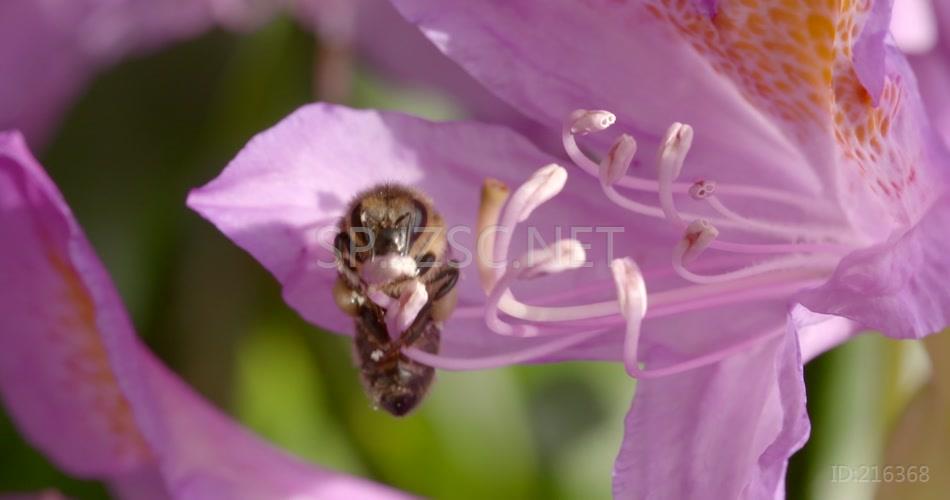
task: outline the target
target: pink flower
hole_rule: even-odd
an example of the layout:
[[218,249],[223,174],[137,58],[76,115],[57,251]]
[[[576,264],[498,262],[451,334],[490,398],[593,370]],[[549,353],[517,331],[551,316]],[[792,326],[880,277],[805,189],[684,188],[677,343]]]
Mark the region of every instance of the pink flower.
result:
[[0,133],[0,241],[5,242],[0,253],[0,345],[0,397],[25,438],[70,475],[107,481],[119,498],[233,499],[286,498],[406,498],[402,494],[369,482],[314,467],[269,446],[204,401],[148,352],[137,338],[116,290],[58,190],[26,148],[20,133]]
[[[823,2],[670,1],[492,2],[396,0],[397,7],[451,57],[503,99],[561,136],[565,152],[576,166],[570,172],[511,130],[474,123],[433,123],[401,115],[321,105],[306,106],[251,141],[216,179],[191,194],[189,204],[264,264],[283,285],[285,300],[311,322],[334,331],[350,333],[352,326],[331,300],[333,228],[350,196],[371,185],[389,180],[415,185],[431,195],[450,226],[458,226],[456,250],[464,261],[457,314],[446,323],[439,356],[408,350],[415,359],[443,369],[479,369],[519,362],[588,359],[621,360],[638,383],[614,473],[614,491],[618,498],[770,498],[783,496],[786,460],[808,437],[801,363],[864,328],[900,338],[920,338],[950,324],[949,262],[945,254],[950,224],[947,153],[927,121],[909,67],[900,52],[886,42],[889,2],[853,2],[833,11]],[[580,267],[572,257],[554,262],[541,273],[523,271],[539,236],[549,246],[582,243],[587,259]],[[476,242],[477,228],[502,227],[487,243]],[[479,194],[484,178],[498,178],[513,189],[510,197],[493,181]]]

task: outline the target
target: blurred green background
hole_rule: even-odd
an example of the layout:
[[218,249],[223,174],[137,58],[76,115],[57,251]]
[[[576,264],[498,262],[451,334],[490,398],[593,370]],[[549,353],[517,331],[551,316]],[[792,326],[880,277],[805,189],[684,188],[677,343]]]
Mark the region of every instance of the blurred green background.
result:
[[[618,364],[584,363],[521,367],[474,373],[441,373],[428,402],[410,418],[398,420],[369,408],[352,365],[348,339],[322,332],[298,318],[282,301],[277,283],[252,259],[183,205],[186,192],[214,177],[254,133],[268,127],[300,105],[318,99],[313,79],[325,53],[309,32],[286,17],[247,35],[218,31],[155,54],[130,60],[99,75],[72,108],[51,142],[37,154],[63,192],[115,280],[140,333],[156,353],[203,395],[279,446],[326,467],[361,475],[422,495],[437,498],[609,498],[611,470],[634,387]],[[927,366],[918,347],[867,336],[822,357],[807,368],[810,410],[814,427],[812,441],[793,460],[787,482],[791,499],[871,498],[871,485],[830,483],[830,464],[879,463],[887,433]],[[109,498],[103,485],[66,478],[20,438],[6,415],[0,415],[0,492],[56,488],[74,498]],[[347,105],[393,108],[437,118],[457,117],[460,108],[443,96],[397,85],[357,60]]]

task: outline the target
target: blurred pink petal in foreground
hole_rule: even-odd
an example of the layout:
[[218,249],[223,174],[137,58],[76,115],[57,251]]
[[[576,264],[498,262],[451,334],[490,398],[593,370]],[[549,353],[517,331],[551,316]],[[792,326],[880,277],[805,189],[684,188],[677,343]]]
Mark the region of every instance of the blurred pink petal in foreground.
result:
[[0,341],[0,393],[7,410],[27,440],[70,475],[107,481],[120,498],[233,499],[402,498],[406,496],[370,482],[313,467],[272,447],[209,405],[150,354],[136,337],[125,310],[110,279],[58,191],[26,147],[20,133],[0,133],[0,241],[4,242],[0,255]]
[[266,15],[265,3],[245,0],[7,0],[0,3],[0,99],[0,130],[21,129],[33,147],[42,143],[55,126],[70,102],[95,72],[125,57],[156,49],[166,44],[196,36],[220,24],[235,27],[247,26]]
[[8,0],[0,3],[0,90],[0,129],[21,129],[33,147],[41,146],[54,130],[70,103],[96,73],[123,59],[196,37],[220,25],[242,31],[259,25],[285,9],[314,31],[326,53],[321,58],[326,78],[337,83],[319,90],[330,98],[348,95],[351,89],[350,76],[356,55],[393,82],[431,91],[438,89],[479,119],[506,121],[531,134],[533,124],[493,95],[452,61],[440,53],[415,27],[406,22],[387,0]]

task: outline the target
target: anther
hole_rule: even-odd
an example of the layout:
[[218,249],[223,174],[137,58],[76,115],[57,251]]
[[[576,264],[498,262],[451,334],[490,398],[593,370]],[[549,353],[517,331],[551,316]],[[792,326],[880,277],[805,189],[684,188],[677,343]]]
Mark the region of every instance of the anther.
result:
[[[567,171],[562,167],[556,164],[550,164],[538,170],[523,184],[515,191],[502,211],[500,216],[501,220],[495,236],[492,254],[493,262],[506,262],[508,257],[508,250],[514,228],[517,224],[526,220],[536,208],[554,197],[563,189],[567,179]],[[503,267],[494,269],[494,282],[498,279],[504,271]]]
[[572,134],[584,135],[593,132],[598,132],[607,129],[616,122],[616,116],[608,111],[602,110],[576,110],[570,115],[571,123],[570,129]]
[[693,199],[698,201],[706,199],[712,195],[713,195],[716,189],[716,184],[714,181],[698,180],[689,189],[689,194]]
[[603,159],[600,164],[600,177],[602,182],[607,185],[612,185],[620,179],[624,177],[637,151],[637,144],[634,138],[627,134],[622,134],[615,142],[609,150],[607,155]]
[[668,172],[672,181],[679,177],[687,153],[690,150],[693,138],[693,130],[691,126],[677,122],[674,122],[668,129],[658,154],[661,173],[661,177],[664,170]]
[[586,261],[586,253],[582,244],[574,239],[562,239],[549,246],[539,250],[529,251],[512,264],[518,271],[518,277],[522,279],[530,279],[541,276],[581,267]]
[[706,250],[716,239],[719,233],[718,229],[705,219],[696,219],[687,226],[683,239],[679,243],[680,248],[677,253],[681,253],[683,263],[687,263],[692,261]]
[[647,309],[647,294],[645,282],[641,270],[631,258],[620,258],[611,262],[611,268],[617,291],[618,301],[622,314],[627,318],[631,311],[642,317],[646,315]]
[[673,183],[680,176],[686,156],[692,144],[693,134],[692,127],[675,121],[669,128],[658,153],[658,167],[659,197],[661,208],[666,218],[678,226],[686,226],[685,222],[675,208],[673,193]]
[[645,281],[640,270],[633,260],[628,258],[624,258],[611,261],[611,269],[616,286],[620,311],[628,323],[624,340],[623,359],[625,368],[629,375],[635,377],[639,374],[638,355],[638,347],[640,332],[640,325],[647,312],[647,295]]
[[482,286],[487,295],[495,284],[495,268],[504,263],[495,263],[494,248],[497,226],[502,209],[509,196],[509,187],[499,180],[488,178],[483,184],[477,221],[476,261]]
[[516,223],[524,222],[536,208],[554,197],[564,188],[567,178],[567,170],[556,164],[550,164],[536,171],[526,182],[519,187],[510,200],[508,208],[516,217]]
[[391,302],[387,308],[385,319],[389,333],[392,338],[396,338],[409,328],[416,318],[419,313],[428,301],[428,294],[424,285],[417,280],[412,280],[403,284],[399,299]]

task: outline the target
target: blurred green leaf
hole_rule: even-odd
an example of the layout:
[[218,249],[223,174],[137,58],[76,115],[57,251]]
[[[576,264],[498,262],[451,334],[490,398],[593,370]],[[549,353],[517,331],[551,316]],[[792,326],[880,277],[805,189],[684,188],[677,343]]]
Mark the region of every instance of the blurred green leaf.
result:
[[881,500],[900,500],[905,499],[928,500],[943,500],[950,491],[950,328],[929,337],[924,341],[931,359],[933,368],[931,377],[911,401],[890,436],[887,450],[883,464],[890,466],[893,472],[900,470],[902,479],[883,483],[877,497]]

